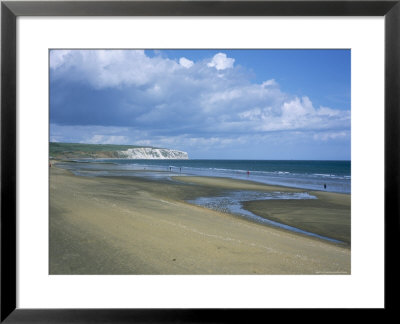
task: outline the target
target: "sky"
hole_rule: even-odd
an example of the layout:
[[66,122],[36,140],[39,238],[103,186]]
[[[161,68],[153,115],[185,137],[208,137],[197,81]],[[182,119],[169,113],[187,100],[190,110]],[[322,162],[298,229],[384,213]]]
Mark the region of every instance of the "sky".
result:
[[122,144],[160,147],[186,151],[191,159],[247,159],[350,160],[351,156],[351,55],[350,50],[219,50],[51,50],[49,64],[50,90],[50,141],[57,142],[104,144]]

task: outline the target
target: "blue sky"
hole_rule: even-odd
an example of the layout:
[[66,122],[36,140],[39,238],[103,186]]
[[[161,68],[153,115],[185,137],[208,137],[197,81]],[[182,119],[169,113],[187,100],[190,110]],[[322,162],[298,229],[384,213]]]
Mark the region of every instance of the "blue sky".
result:
[[50,140],[61,142],[146,145],[187,151],[190,158],[247,159],[317,159],[350,160],[350,126],[351,105],[350,94],[351,50],[222,50],[50,50]]

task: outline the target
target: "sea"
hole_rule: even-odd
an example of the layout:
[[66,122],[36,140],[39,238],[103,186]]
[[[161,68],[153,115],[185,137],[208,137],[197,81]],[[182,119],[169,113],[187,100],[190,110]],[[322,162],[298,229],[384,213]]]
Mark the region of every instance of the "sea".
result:
[[[66,163],[60,163],[59,165],[70,170],[77,175],[90,176],[138,176],[158,178],[163,177],[191,175],[218,177],[255,181],[260,183],[285,186],[295,188],[351,194],[351,161],[284,160],[210,160],[206,159],[170,160],[106,159],[79,159]],[[147,172],[140,173],[141,169]],[[147,171],[155,171],[153,173]]]

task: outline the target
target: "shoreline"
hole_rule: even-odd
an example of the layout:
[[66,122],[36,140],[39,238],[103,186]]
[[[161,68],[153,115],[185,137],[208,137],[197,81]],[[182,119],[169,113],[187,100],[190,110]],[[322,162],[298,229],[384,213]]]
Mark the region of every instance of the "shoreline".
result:
[[[222,274],[249,274],[254,273],[275,274],[290,273],[288,274],[319,273],[336,271],[350,273],[350,248],[268,226],[264,226],[238,216],[201,207],[185,202],[191,198],[206,195],[215,195],[226,189],[255,190],[283,190],[294,192],[299,190],[278,186],[269,186],[255,182],[222,178],[190,177],[180,176],[176,178],[200,182],[195,184],[143,179],[136,177],[125,178],[117,177],[88,177],[76,176],[66,170],[58,168],[54,162],[50,170],[50,273],[55,274],[77,273],[138,274],[205,274],[209,273]],[[180,255],[187,262],[177,263],[178,256],[165,260],[167,254]],[[265,251],[270,251],[275,257],[265,259]],[[101,247],[101,251],[92,246],[93,240]],[[298,258],[303,254],[303,261],[297,264]],[[93,265],[99,263],[104,264],[100,268]],[[311,259],[313,263],[304,262]]]
[[[324,180],[320,179],[313,183],[314,179],[306,178],[310,175],[304,174],[305,175],[293,173],[288,177],[276,174],[285,173],[290,174],[290,172],[258,171],[254,170],[246,171],[246,169],[237,170],[230,168],[226,169],[210,168],[205,166],[191,165],[179,165],[183,160],[171,160],[167,159],[163,160],[145,160],[137,159],[129,160],[130,159],[85,159],[85,161],[67,160],[63,160],[63,162],[102,164],[110,163],[120,167],[126,163],[119,164],[118,162],[108,162],[112,160],[127,161],[132,164],[132,168],[128,170],[133,172],[145,169],[156,173],[161,172],[169,172],[178,175],[209,177],[227,178],[237,180],[246,181],[250,181],[267,185],[286,187],[293,188],[300,190],[311,190],[315,191],[351,194],[350,188],[350,184],[346,184],[330,183],[331,179]],[[190,160],[190,162],[205,161],[215,161],[213,160]],[[117,167],[114,171],[122,170],[129,171],[124,168],[120,169]],[[346,161],[331,161],[334,162],[348,162]],[[230,161],[236,162],[236,160],[225,160]],[[224,160],[214,160],[217,161],[226,161]],[[105,168],[103,171],[108,172]],[[312,162],[319,162],[317,161],[309,161]],[[174,165],[175,162],[179,164]],[[344,187],[349,186],[349,188]]]

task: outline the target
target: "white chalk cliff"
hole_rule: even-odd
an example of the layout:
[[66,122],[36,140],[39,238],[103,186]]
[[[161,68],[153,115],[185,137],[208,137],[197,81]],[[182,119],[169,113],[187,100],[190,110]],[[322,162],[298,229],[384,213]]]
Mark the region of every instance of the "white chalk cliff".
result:
[[156,148],[143,147],[139,148],[131,148],[124,151],[118,151],[119,158],[136,159],[188,159],[188,155],[187,152],[180,151],[176,150]]

